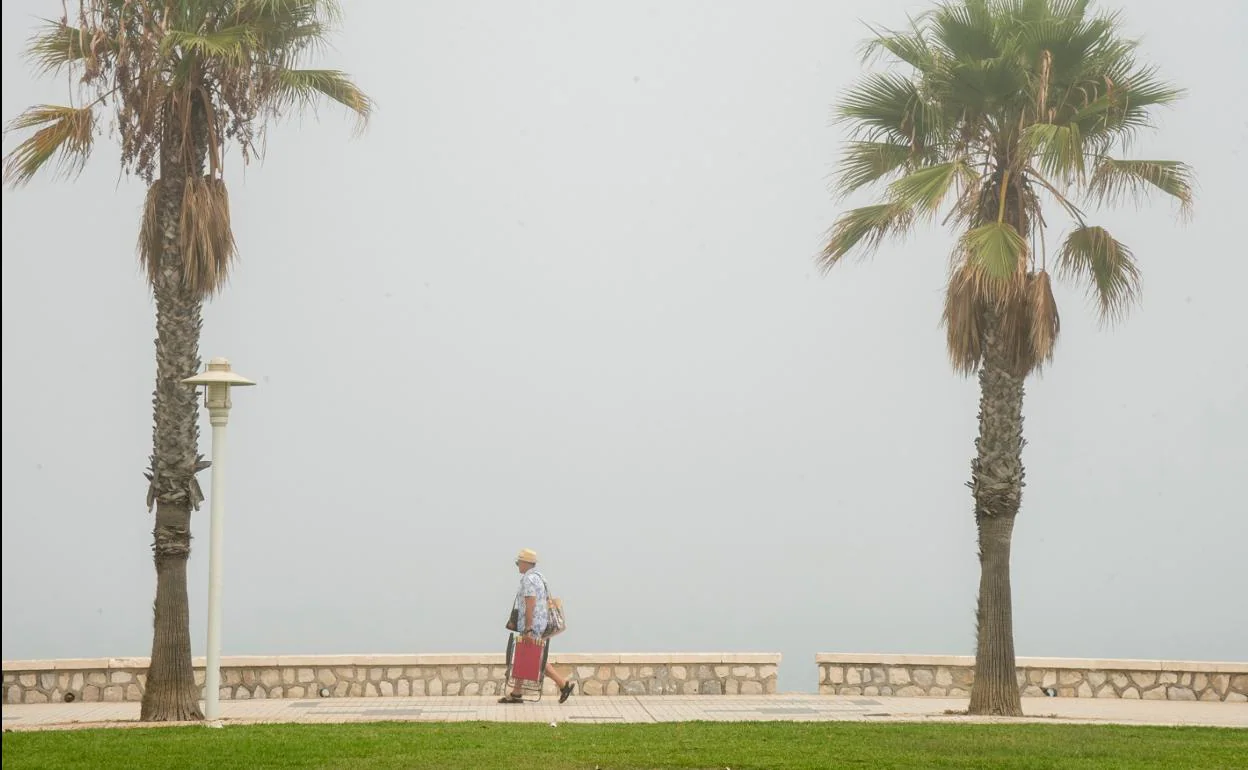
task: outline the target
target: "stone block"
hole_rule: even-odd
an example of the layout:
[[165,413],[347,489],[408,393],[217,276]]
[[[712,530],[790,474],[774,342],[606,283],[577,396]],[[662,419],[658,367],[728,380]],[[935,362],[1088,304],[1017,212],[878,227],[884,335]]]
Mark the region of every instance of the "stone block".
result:
[[1136,687],[1132,686],[1128,686],[1121,691],[1121,698],[1126,699],[1141,699],[1140,693]]
[[334,697],[345,697],[348,695],[350,687],[350,683],[346,681],[339,681],[334,685],[332,693]]
[[1074,686],[1083,680],[1082,671],[1059,670],[1058,675],[1058,684],[1061,686]]
[[107,674],[103,672],[89,672],[87,675],[87,683],[98,687],[102,687],[108,684]]
[[125,700],[138,702],[142,700],[142,692],[137,684],[128,684],[125,689]]
[[297,680],[296,675],[297,674],[296,669],[290,668],[283,668],[280,673],[281,675],[281,684],[288,685],[295,684]]
[[38,676],[34,673],[21,673],[18,678],[21,685],[26,688],[32,688],[36,686],[38,682]]
[[421,679],[416,679],[411,681],[411,696],[420,697],[427,695],[427,684],[425,680]]
[[1209,688],[1200,692],[1198,698],[1200,701],[1219,702],[1221,701],[1221,696],[1211,688]]
[[281,683],[281,674],[276,669],[267,669],[260,672],[260,683],[267,688],[271,688],[275,687]]
[[364,697],[379,697],[380,693],[377,685],[378,683],[373,681],[364,682],[364,691],[363,693]]
[[730,675],[731,671],[731,666],[721,665],[714,666],[714,676],[717,678],[724,678]]
[[253,687],[260,682],[260,672],[254,669],[244,669],[242,676],[242,685],[249,687]]
[[878,684],[882,684],[888,681],[885,668],[881,666],[875,666],[871,668],[871,682]]
[[644,679],[653,677],[655,673],[655,668],[652,666],[643,666],[638,669],[638,677]]
[[615,680],[607,682],[606,691],[606,695],[618,695],[621,691],[621,687],[619,682]]
[[235,687],[234,700],[249,700],[252,698],[252,694],[246,685],[241,685],[236,688]]
[[936,684],[942,687],[948,687],[953,684],[953,677],[951,671],[946,667],[938,667],[935,672],[935,680]]
[[395,684],[387,679],[377,683],[379,695],[382,697],[391,697],[395,695]]
[[[627,695],[635,696],[646,695],[644,682],[633,680],[631,680],[622,684],[623,692]],[[718,682],[713,683],[718,687]]]
[[774,678],[769,678],[762,683],[767,694],[775,694],[777,691],[777,680]]
[[439,674],[442,680],[447,683],[457,681],[459,681],[460,675],[460,669],[456,666],[444,666],[439,668]]
[[403,667],[391,667],[386,670],[386,679],[393,681],[400,679],[403,675]]
[[411,695],[411,681],[405,678],[402,678],[397,681],[395,685],[395,691],[398,696],[403,697],[407,697]]
[[862,673],[860,669],[856,667],[851,667],[846,670],[845,682],[850,685],[858,685],[862,683]]
[[306,697],[306,688],[301,685],[290,685],[285,688],[285,697],[294,699],[298,699]]
[[332,686],[337,682],[337,678],[332,670],[323,668],[318,670],[316,677],[316,681],[323,686]]
[[[81,691],[84,685],[85,678],[83,672],[75,672],[70,679],[69,689],[76,692]],[[195,672],[198,674],[202,674],[202,672]],[[198,684],[202,684],[201,680]]]
[[727,679],[724,684],[724,694],[729,695],[735,695],[740,694],[740,690],[742,683],[735,679]]
[[1082,681],[1076,688],[1076,696],[1082,698],[1093,698],[1094,692],[1090,684],[1086,681]]
[[349,682],[348,697],[363,697],[364,693],[364,682],[358,681],[352,681],[354,682]]
[[1160,672],[1158,679],[1159,684],[1166,685],[1175,685],[1179,683],[1179,675],[1175,672],[1170,671]]
[[499,691],[499,684],[492,680],[482,683],[481,695],[490,696],[497,694]]
[[765,689],[762,682],[755,681],[749,680],[751,681],[744,681],[740,683],[740,694],[745,695],[759,695],[764,693]]
[[875,685],[870,685],[863,687],[863,695],[871,696],[875,696],[880,694],[880,688]]
[[1248,702],[1248,694],[1233,691],[1227,693],[1224,699],[1224,701],[1228,703],[1237,702]]
[[465,666],[461,668],[460,673],[461,678],[465,681],[474,681],[476,678],[476,669],[471,666]]
[[902,697],[916,697],[924,695],[924,690],[918,686],[912,685],[907,685],[901,687],[896,690],[895,695]]
[[1029,683],[1021,688],[1020,693],[1023,697],[1044,697],[1044,692],[1039,685]]
[[1167,700],[1166,689],[1164,686],[1157,686],[1142,692],[1142,700]]
[[193,676],[196,686],[202,687],[206,682],[206,672],[202,669],[197,669],[193,671]]
[[834,684],[840,684],[845,682],[845,671],[843,667],[839,666],[833,666],[827,669],[827,682]]
[[582,683],[581,687],[584,694],[594,696],[603,694],[604,690],[604,685],[603,681],[596,678]]
[[445,695],[450,696],[456,696],[460,695],[462,686],[463,683],[456,681],[452,682],[446,682],[444,686]]
[[220,673],[220,681],[224,684],[235,686],[243,684],[243,672],[238,669],[223,669]]
[[441,678],[435,677],[428,682],[428,694],[431,696],[442,696],[444,687]]
[[1196,700],[1196,696],[1193,690],[1187,687],[1179,686],[1170,686],[1167,690],[1167,699],[1178,701],[1192,701]]
[[480,694],[481,687],[481,683],[474,681],[466,683],[464,686],[463,693],[466,696],[475,696]]
[[1074,687],[1059,687],[1057,691],[1058,697],[1076,697],[1076,692]]
[[1131,680],[1137,687],[1144,688],[1148,688],[1154,686],[1157,682],[1157,673],[1151,672],[1134,671],[1129,674]]
[[1236,692],[1248,695],[1248,674],[1236,674],[1229,679],[1229,689]]
[[616,679],[623,681],[629,679],[631,676],[631,671],[629,666],[616,666],[614,669],[614,675]]
[[946,689],[943,687],[937,685],[930,688],[929,687],[928,696],[941,697],[946,695]]
[[120,685],[110,685],[104,688],[102,700],[106,702],[122,702],[124,699],[124,686]]
[[909,672],[903,668],[894,667],[887,670],[887,680],[890,685],[906,685],[911,682],[911,678]]
[[1193,678],[1192,685],[1193,689],[1199,692],[1205,690],[1209,685],[1209,678],[1207,674],[1203,673],[1196,673]]
[[47,695],[37,690],[29,690],[25,693],[24,700],[26,704],[41,704],[48,703],[49,699]]
[[312,668],[298,668],[296,678],[299,683],[306,684],[310,684],[316,680],[315,673]]
[[1111,684],[1105,683],[1099,689],[1095,691],[1095,698],[1115,698],[1119,696]]
[[684,682],[682,688],[682,693],[688,695],[695,695],[699,693],[699,684],[698,680],[689,680]]
[[586,680],[592,678],[596,672],[596,666],[583,665],[575,667],[575,676],[580,680]]
[[1094,691],[1102,686],[1106,681],[1108,677],[1106,673],[1102,671],[1087,671],[1085,674],[1085,681],[1092,687]]
[[595,677],[598,681],[605,682],[611,679],[611,667],[605,665],[598,667]]
[[[118,684],[122,685],[132,683],[134,680],[133,673],[126,671],[112,671],[109,676],[109,680],[111,684]],[[47,677],[51,675],[43,675]]]
[[914,684],[922,688],[930,688],[935,682],[934,672],[930,669],[924,668],[917,668],[913,670],[912,677]]
[[844,695],[862,695],[863,688],[855,686],[847,686],[839,689],[839,694]]
[[948,696],[953,697],[966,697],[969,695],[969,691],[965,689],[958,687],[950,687],[948,690]]
[[967,667],[958,667],[951,670],[954,683],[960,688],[968,688],[973,684],[974,678],[974,673],[973,668]]
[[99,687],[95,685],[85,685],[82,690],[82,700],[85,702],[97,702],[101,700],[101,691]]
[[731,672],[732,676],[739,678],[753,678],[757,675],[754,666],[746,666],[733,666]]

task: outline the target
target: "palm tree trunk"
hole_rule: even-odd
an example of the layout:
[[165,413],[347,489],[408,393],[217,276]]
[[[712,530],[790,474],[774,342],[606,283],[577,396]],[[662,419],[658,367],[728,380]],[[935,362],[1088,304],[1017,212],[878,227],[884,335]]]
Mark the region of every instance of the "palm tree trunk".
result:
[[981,391],[977,456],[973,461],[971,486],[975,504],[981,574],[976,614],[977,632],[975,674],[968,713],[982,715],[1022,716],[1013,638],[1010,555],[1012,533],[1024,486],[1022,416],[1024,375],[1014,371],[996,313],[990,310],[984,316],[983,361],[979,375]]
[[152,278],[157,324],[153,446],[148,504],[156,507],[153,548],[157,576],[152,653],[141,708],[141,721],[203,720],[192,664],[186,573],[190,549],[190,516],[203,497],[194,475],[202,466],[198,452],[198,395],[180,380],[198,373],[202,296],[186,286],[181,243],[181,213],[186,174],[178,133],[172,130],[162,151],[161,178],[154,183],[161,244],[158,268]]

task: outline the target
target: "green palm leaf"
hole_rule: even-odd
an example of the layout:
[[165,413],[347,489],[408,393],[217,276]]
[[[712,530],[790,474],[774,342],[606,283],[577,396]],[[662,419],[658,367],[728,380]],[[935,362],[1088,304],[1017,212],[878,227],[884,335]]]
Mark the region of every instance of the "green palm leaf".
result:
[[820,259],[821,265],[826,269],[832,267],[851,251],[862,244],[864,254],[871,252],[889,237],[903,234],[913,225],[914,213],[910,208],[894,203],[888,203],[857,208],[842,214],[835,224]]
[[1149,192],[1160,191],[1176,199],[1179,203],[1183,213],[1188,213],[1192,204],[1194,177],[1191,167],[1178,161],[1142,160],[1122,160],[1104,157],[1098,162],[1089,181],[1088,193],[1101,204],[1114,204],[1129,198],[1139,205]]
[[1057,268],[1061,276],[1086,284],[1089,292],[1098,305],[1102,321],[1120,319],[1139,296],[1140,274],[1133,255],[1129,248],[1112,237],[1103,227],[1085,226],[1074,229],[1067,237],[1058,253]]

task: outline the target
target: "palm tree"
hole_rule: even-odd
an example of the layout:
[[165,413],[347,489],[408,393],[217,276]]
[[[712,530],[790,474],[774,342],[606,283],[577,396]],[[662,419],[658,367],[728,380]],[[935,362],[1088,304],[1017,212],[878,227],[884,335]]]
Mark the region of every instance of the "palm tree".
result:
[[198,453],[197,396],[179,381],[197,372],[202,302],[221,288],[236,252],[224,175],[224,152],[231,142],[240,148],[244,163],[255,157],[267,123],[290,110],[327,98],[353,111],[363,124],[373,108],[369,99],[342,71],[299,68],[304,56],[324,43],[339,15],[334,0],[168,0],[159,3],[124,0],[80,0],[76,17],[47,21],[29,44],[28,54],[41,75],[68,70],[77,76],[71,106],[34,106],[12,121],[7,130],[32,132],[5,156],[4,180],[19,187],[44,168],[74,176],[88,160],[105,113],[111,111],[125,173],[141,177],[148,185],[137,250],[155,298],[157,335],[153,449],[148,470],[147,506],[155,509],[153,549],[157,576],[152,653],[141,710],[143,721],[203,719],[192,669],[186,575],[190,544],[190,515],[203,498],[195,473],[209,466]]
[[[1173,196],[1185,214],[1192,203],[1192,174],[1188,165],[1173,161],[1119,159],[1115,154],[1150,124],[1153,109],[1174,102],[1182,93],[1136,59],[1137,42],[1124,37],[1118,14],[1092,14],[1088,0],[964,0],[939,4],[901,31],[873,30],[865,53],[889,57],[898,68],[866,75],[840,99],[837,116],[851,127],[852,138],[836,171],[836,188],[841,195],[879,185],[880,203],[846,211],[837,218],[819,262],[826,270],[854,251],[867,252],[937,216],[957,231],[943,314],[949,355],[957,372],[978,375],[981,392],[978,435],[969,484],[973,494],[981,573],[976,614],[977,644],[971,714],[1021,715],[1015,670],[1009,561],[1012,532],[1024,485],[1022,410],[1025,378],[1051,360],[1060,325],[1049,273],[1086,285],[1105,321],[1120,318],[1138,295],[1140,273],[1132,251],[1104,228],[1090,223],[1082,206],[1138,200],[1151,191]],[[1072,225],[1051,254],[1045,248],[1046,212],[1066,214]]]

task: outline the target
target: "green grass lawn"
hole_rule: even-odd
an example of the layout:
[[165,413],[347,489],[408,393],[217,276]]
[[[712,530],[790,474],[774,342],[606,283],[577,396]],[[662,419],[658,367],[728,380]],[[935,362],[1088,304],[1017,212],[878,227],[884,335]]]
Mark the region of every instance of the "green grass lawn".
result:
[[540,770],[650,768],[764,768],[780,770],[839,768],[1151,768],[1216,770],[1248,767],[1248,730],[1070,725],[1013,725],[838,723],[683,723],[624,725],[567,725],[476,723],[398,723],[234,726],[215,731],[201,726],[5,733],[3,737],[3,770],[77,768],[325,768],[477,770],[495,768]]

